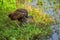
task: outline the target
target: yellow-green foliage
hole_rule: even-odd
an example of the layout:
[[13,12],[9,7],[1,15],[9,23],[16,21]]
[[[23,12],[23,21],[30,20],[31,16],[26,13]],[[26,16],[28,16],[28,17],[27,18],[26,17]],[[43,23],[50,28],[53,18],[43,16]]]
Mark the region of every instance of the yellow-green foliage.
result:
[[46,24],[50,24],[55,21],[50,17],[50,16],[43,12],[42,8],[35,8],[31,6],[28,6],[24,5],[24,6],[28,11],[30,16],[34,17],[33,18],[34,23],[42,23],[48,25]]

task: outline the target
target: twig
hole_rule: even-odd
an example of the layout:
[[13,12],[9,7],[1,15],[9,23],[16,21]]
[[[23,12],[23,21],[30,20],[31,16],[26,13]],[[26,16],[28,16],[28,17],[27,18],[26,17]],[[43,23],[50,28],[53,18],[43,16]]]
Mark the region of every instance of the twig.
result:
[[20,27],[16,21],[15,20],[15,24],[19,27]]

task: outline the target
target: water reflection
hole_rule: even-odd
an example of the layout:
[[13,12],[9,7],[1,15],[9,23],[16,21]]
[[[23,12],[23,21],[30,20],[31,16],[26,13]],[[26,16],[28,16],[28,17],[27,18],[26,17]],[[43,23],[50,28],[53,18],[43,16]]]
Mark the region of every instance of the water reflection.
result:
[[54,33],[52,36],[52,40],[58,40],[58,36],[57,33]]

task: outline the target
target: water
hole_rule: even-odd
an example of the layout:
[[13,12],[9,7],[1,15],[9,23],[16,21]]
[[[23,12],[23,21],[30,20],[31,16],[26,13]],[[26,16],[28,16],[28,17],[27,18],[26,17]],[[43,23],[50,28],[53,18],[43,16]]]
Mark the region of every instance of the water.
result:
[[[59,19],[60,20],[60,18],[57,17],[60,15],[60,13],[60,11],[58,11],[59,14],[57,15],[56,16],[56,12],[52,11],[55,9],[52,8],[54,5],[52,1],[50,2],[51,4],[51,6],[48,2],[48,0],[44,0],[45,4],[42,6],[45,13],[46,12],[48,14],[52,15],[53,18],[56,18],[57,22],[58,20],[59,22],[60,23]],[[46,40],[60,40],[60,24],[55,24],[56,25],[52,25],[51,27],[53,31],[52,37]],[[33,0],[34,1],[30,4],[33,6],[36,6],[37,0]],[[49,9],[49,7],[50,7],[50,8]],[[47,8],[47,9],[46,10],[46,8]]]

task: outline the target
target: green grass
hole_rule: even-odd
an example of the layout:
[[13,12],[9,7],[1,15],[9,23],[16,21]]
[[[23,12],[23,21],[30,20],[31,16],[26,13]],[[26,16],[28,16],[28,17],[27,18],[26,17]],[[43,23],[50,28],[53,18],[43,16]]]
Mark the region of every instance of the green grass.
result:
[[[26,24],[22,27],[17,27],[17,26],[14,21],[10,20],[8,16],[8,14],[16,9],[15,2],[17,1],[10,1],[12,0],[9,1],[5,0],[5,2],[4,0],[2,4],[2,0],[0,0],[0,5],[1,3],[0,8],[0,40],[8,40],[6,39],[11,40],[30,40],[28,39],[32,37],[32,36],[40,34],[41,38],[44,37],[50,36],[52,32],[52,29],[51,31],[50,26],[48,26],[42,25],[38,26],[34,24]],[[18,6],[21,7],[23,6]]]
[[17,26],[14,21],[10,20],[8,17],[7,12],[6,14],[2,13],[0,13],[1,14],[0,17],[0,40],[7,40],[5,39],[12,40],[30,40],[28,39],[32,37],[32,36],[40,34],[40,36],[46,36],[46,37],[50,35],[51,35],[52,30],[50,29],[51,28],[43,25],[44,26],[37,26],[34,24],[26,24],[22,27],[17,27]]
[[[33,37],[32,36],[40,34],[40,36],[44,36],[48,37],[46,36],[51,35],[50,32],[51,34],[51,29],[49,28],[46,29],[46,28],[37,27],[33,25],[29,24],[28,24],[23,27],[19,27],[11,25],[9,26],[4,25],[6,26],[0,26],[0,33],[1,35],[0,38],[2,35],[2,39],[1,37],[0,39],[5,40],[4,38],[6,38],[10,40],[10,39],[13,40],[13,39],[18,40],[18,39],[21,40],[26,40],[24,39],[29,40],[29,38]],[[12,37],[12,38],[11,39],[11,37]]]
[[8,16],[8,13],[0,13],[0,40],[7,40],[5,39],[12,40],[30,40],[28,39],[32,37],[32,36],[40,34],[40,36],[46,36],[46,37],[50,35],[51,35],[52,30],[51,30],[49,26],[43,26],[45,25],[41,26],[37,26],[34,24],[26,24],[22,27],[17,27],[17,26],[14,21],[10,20]]

